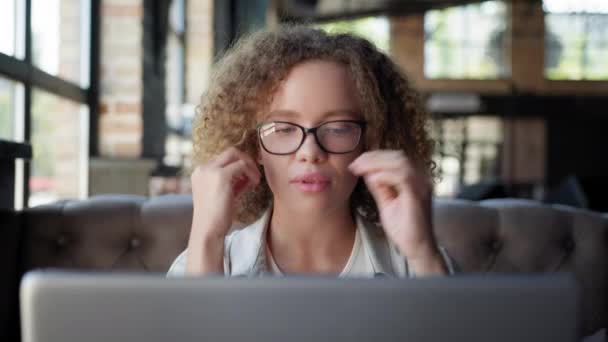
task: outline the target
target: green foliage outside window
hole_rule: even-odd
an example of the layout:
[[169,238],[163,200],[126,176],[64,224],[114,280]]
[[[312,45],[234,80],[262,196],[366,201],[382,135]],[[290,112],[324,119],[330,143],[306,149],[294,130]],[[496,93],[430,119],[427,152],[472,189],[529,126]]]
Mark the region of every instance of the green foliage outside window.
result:
[[390,53],[390,29],[388,17],[367,17],[358,19],[336,21],[313,25],[331,33],[350,33],[367,39],[376,45],[375,46],[386,53]]

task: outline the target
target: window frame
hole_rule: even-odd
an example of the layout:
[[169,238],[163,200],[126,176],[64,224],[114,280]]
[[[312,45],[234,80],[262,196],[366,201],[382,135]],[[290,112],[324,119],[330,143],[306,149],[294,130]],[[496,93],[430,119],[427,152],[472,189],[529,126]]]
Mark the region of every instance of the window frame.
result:
[[[166,106],[165,111],[166,125],[167,123],[164,150],[161,160],[162,166],[158,169],[167,170],[174,170],[175,174],[170,175],[175,176],[179,168],[184,166],[183,160],[181,155],[177,156],[171,154],[167,146],[168,141],[173,138],[183,142],[191,140],[191,133],[183,117],[184,108],[189,104],[186,101],[186,67],[187,35],[188,29],[187,14],[187,5],[186,0],[173,0],[170,5],[168,14],[169,20],[167,27],[166,62],[165,84]],[[179,123],[171,121],[169,110],[175,106],[178,107],[182,117]],[[170,38],[175,38],[177,45],[174,51],[175,55],[175,60],[170,60],[176,64],[169,65],[170,48],[169,44]],[[176,85],[175,102],[172,102],[172,98],[169,93],[169,87]],[[167,162],[167,158],[177,158],[181,161],[176,165]],[[175,84],[172,84],[168,73],[173,73],[176,80]],[[174,66],[177,72],[172,72]]]
[[[89,67],[88,73],[89,83],[88,87],[84,87],[74,82],[48,73],[34,65],[32,55],[32,0],[25,0],[22,13],[16,13],[22,18],[17,18],[17,22],[24,21],[23,30],[15,30],[15,38],[16,44],[24,44],[24,51],[23,58],[11,56],[0,52],[0,76],[22,85],[24,90],[22,107],[24,112],[16,114],[22,116],[24,124],[21,132],[15,132],[16,136],[22,137],[25,143],[31,143],[32,123],[32,93],[34,87],[64,99],[87,106],[89,114],[89,156],[99,156],[98,143],[99,89],[100,16],[101,6],[101,0],[89,0],[83,3],[87,8],[82,9],[87,11],[89,16],[88,27],[81,27],[83,31],[89,33],[89,44],[88,56],[84,56]],[[31,161],[24,161],[23,169],[17,171],[15,187],[20,187],[23,193],[22,206],[27,208],[30,192],[28,187],[31,170]]]

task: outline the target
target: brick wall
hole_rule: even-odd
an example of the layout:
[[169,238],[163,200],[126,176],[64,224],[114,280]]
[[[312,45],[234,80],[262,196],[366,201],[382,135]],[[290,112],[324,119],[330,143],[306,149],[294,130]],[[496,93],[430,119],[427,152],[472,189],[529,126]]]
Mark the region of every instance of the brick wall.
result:
[[143,32],[142,26],[143,18],[143,0],[103,0],[101,7],[101,33],[100,102],[99,137],[100,155],[108,157],[128,157],[135,158],[139,157],[141,150],[142,122],[142,66],[143,50],[142,46]]
[[195,1],[187,1],[187,10],[186,59],[186,102],[192,104],[196,104],[200,101],[200,96],[207,87],[213,55],[213,0],[199,0]]
[[[99,134],[101,155],[109,157],[138,157],[141,151],[142,121],[142,70],[143,4],[142,0],[102,0],[101,39],[101,81]],[[187,12],[185,101],[191,104],[197,104],[202,93],[206,87],[212,59],[212,17],[213,13],[212,0],[187,1]]]

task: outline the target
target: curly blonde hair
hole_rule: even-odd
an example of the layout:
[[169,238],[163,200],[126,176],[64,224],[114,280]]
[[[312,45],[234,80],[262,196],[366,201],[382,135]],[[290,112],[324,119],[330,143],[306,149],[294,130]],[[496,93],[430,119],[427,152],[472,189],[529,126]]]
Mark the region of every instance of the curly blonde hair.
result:
[[[367,40],[348,34],[329,34],[322,30],[300,25],[289,25],[270,30],[256,32],[239,40],[216,64],[207,89],[203,95],[194,120],[193,137],[193,168],[206,162],[231,146],[235,146],[256,160],[259,152],[256,128],[258,116],[270,105],[272,98],[280,83],[295,65],[308,60],[317,59],[335,61],[346,66],[354,81],[364,118],[367,123],[365,146],[372,149],[385,149],[402,150],[412,161],[432,174],[434,167],[431,157],[433,144],[427,132],[427,114],[424,110],[418,95],[406,77],[390,59]],[[243,195],[237,205],[236,219],[244,223],[249,223],[257,219],[268,206],[273,196],[263,175],[258,187]],[[363,182],[359,180],[351,196],[351,209],[356,210],[368,221],[379,224],[379,216],[375,201]]]

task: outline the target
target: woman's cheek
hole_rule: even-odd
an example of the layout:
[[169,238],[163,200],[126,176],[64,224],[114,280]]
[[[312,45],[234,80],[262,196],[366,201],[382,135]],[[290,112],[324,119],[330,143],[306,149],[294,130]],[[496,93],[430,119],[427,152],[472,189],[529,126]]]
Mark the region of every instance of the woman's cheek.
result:
[[[280,191],[282,191],[282,187],[289,182],[286,180],[282,178],[286,176],[286,171],[282,171],[281,168],[276,166],[269,163],[265,163],[264,169],[266,180],[273,194],[275,194]],[[287,169],[282,169],[285,170]]]
[[359,178],[351,174],[349,174],[344,177],[347,179],[347,185],[346,185],[348,188],[349,194],[352,194],[356,186]]

